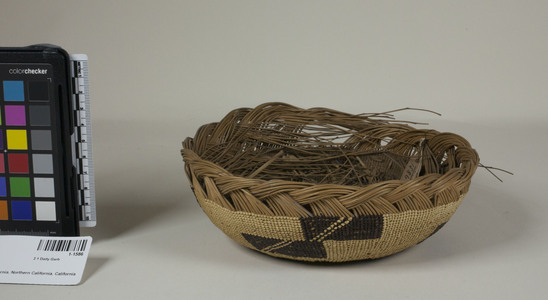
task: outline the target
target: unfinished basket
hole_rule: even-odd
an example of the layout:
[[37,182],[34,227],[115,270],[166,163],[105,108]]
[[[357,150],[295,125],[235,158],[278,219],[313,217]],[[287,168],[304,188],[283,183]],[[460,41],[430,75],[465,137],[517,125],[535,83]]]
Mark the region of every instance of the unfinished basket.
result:
[[424,240],[441,228],[455,212],[468,189],[480,158],[465,139],[455,134],[412,128],[409,122],[397,122],[388,113],[352,115],[324,108],[302,109],[282,103],[266,103],[253,109],[243,108],[232,111],[219,122],[202,126],[193,138],[184,140],[182,153],[188,178],[199,203],[212,222],[226,234],[242,245],[273,256],[296,260],[338,262],[379,258],[399,252]]

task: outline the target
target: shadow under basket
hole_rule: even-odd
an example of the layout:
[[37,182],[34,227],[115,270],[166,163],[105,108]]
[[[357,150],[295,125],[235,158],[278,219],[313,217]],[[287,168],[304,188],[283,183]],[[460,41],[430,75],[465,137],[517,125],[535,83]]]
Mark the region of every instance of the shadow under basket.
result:
[[199,203],[212,222],[226,234],[242,245],[272,256],[304,261],[339,262],[379,258],[399,252],[424,240],[440,229],[454,213],[468,190],[472,177],[479,164],[479,156],[465,139],[455,134],[413,128],[409,122],[398,122],[387,113],[354,115],[323,108],[303,109],[281,103],[266,103],[253,109],[243,108],[232,111],[219,122],[202,126],[193,138],[187,138],[183,143],[182,153],[188,178]]

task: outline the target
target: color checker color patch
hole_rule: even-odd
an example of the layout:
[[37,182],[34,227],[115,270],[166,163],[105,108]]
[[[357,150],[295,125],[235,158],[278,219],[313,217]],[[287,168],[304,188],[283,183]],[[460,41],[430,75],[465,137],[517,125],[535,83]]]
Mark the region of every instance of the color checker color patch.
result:
[[8,129],[7,131],[6,129],[7,143],[7,148],[10,150],[26,150],[28,149],[27,142],[27,130],[18,130]]
[[56,212],[55,208],[56,208],[55,202],[51,201],[36,201],[35,203],[36,219],[39,221],[55,221],[56,219]]
[[53,198],[55,197],[54,186],[54,179],[52,178],[40,178],[36,177],[35,179],[34,177],[34,182],[35,196],[38,197],[42,197]]
[[31,137],[32,149],[35,150],[52,150],[51,130],[31,130]]
[[12,126],[26,126],[25,106],[21,105],[7,105],[4,107],[5,111],[5,125]]
[[7,201],[1,200],[0,201],[0,220],[8,220],[8,210]]
[[48,101],[49,99],[49,85],[47,81],[29,81],[29,101],[33,102],[34,101]]
[[51,124],[50,115],[50,111],[49,106],[43,105],[31,105],[29,108],[30,121],[30,125],[33,126],[50,126]]
[[50,154],[33,154],[32,156],[33,172],[36,174],[53,174],[53,164],[52,155]]
[[14,220],[19,220],[28,221],[32,220],[32,213],[31,202],[29,201],[12,201],[12,215]]
[[24,85],[23,81],[3,81],[4,102],[5,101],[23,101],[25,100],[24,93]]
[[0,197],[5,197],[7,196],[7,192],[6,179],[5,177],[0,177]]
[[9,181],[10,183],[10,193],[11,197],[29,197],[31,196],[30,189],[30,181],[28,177],[11,177]]
[[8,153],[8,157],[9,173],[19,173],[24,174],[29,173],[29,167],[28,154],[24,153]]

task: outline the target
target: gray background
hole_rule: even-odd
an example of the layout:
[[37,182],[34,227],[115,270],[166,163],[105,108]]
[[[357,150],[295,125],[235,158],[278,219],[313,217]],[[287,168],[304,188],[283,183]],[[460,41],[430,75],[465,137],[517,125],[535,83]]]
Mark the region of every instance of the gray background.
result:
[[[99,223],[96,228],[83,231],[95,239],[82,284],[72,287],[1,285],[2,298],[43,297],[61,299],[124,299],[211,298],[240,299],[385,298],[486,299],[543,299],[548,266],[546,165],[548,93],[548,1],[86,1],[2,1],[0,13],[0,45],[19,46],[46,42],[60,45],[72,53],[88,53],[90,60],[93,134]],[[401,112],[398,118],[429,122],[431,128],[463,134],[479,152],[483,163],[511,170],[516,176],[501,175],[505,182],[501,184],[485,170],[478,169],[468,196],[447,226],[429,240],[404,252],[382,260],[339,265],[311,265],[270,258],[241,247],[224,236],[200,210],[187,184],[179,152],[183,138],[194,134],[199,125],[217,120],[236,107],[253,107],[265,101],[282,101],[305,107],[323,106],[350,112],[380,112],[408,106],[431,109],[444,114],[440,117],[422,112]]]

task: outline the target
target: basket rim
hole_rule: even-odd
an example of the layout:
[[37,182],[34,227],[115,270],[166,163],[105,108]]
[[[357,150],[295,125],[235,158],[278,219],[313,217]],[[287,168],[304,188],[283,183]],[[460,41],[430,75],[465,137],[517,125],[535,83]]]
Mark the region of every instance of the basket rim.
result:
[[[253,109],[245,108],[233,110],[222,121],[202,125],[193,138],[189,137],[184,140],[181,152],[185,165],[185,170],[193,188],[197,185],[205,186],[205,192],[213,194],[221,205],[231,209],[257,213],[278,215],[279,212],[273,212],[262,202],[269,201],[273,194],[284,194],[300,206],[329,202],[327,210],[335,210],[344,209],[350,211],[355,210],[350,214],[401,212],[415,208],[427,208],[456,201],[459,197],[467,192],[473,175],[479,164],[479,156],[466,139],[457,134],[427,129],[417,129],[409,125],[393,124],[382,119],[374,126],[383,127],[393,127],[415,138],[424,136],[435,148],[437,144],[450,145],[454,150],[454,154],[460,165],[446,169],[443,174],[437,173],[424,174],[409,180],[388,180],[361,186],[330,183],[321,183],[299,182],[291,180],[251,178],[232,173],[216,163],[201,157],[196,148],[196,139],[204,139],[204,132],[217,129],[224,122],[233,121],[232,117],[238,113],[243,120],[250,114],[265,114],[265,110],[286,109],[323,114],[341,115],[347,118],[361,118],[365,115],[353,115],[322,108],[302,109],[283,103],[266,103]],[[235,204],[243,198],[252,198],[253,205]],[[281,212],[287,213],[287,207],[282,204]],[[228,196],[233,193],[245,194],[237,196]],[[369,114],[365,117],[376,116],[383,114]]]

